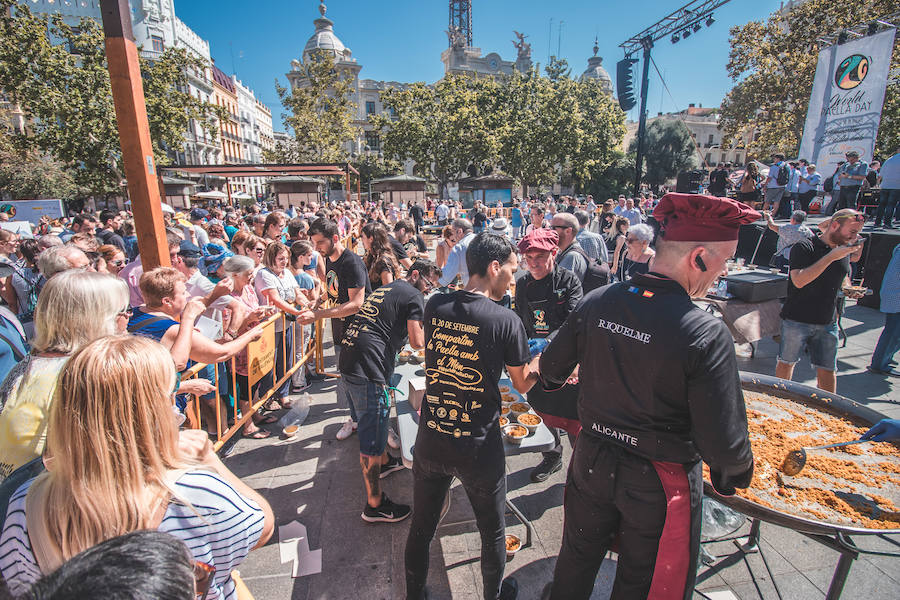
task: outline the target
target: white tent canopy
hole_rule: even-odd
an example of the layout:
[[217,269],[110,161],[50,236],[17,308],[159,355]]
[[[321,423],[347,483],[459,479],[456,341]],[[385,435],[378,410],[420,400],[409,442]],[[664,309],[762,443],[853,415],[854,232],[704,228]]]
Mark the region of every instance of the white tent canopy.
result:
[[230,198],[240,200],[252,199],[252,196],[243,191],[239,191],[232,194]]
[[219,199],[219,200],[227,198],[227,194],[220,191],[214,190],[212,191],[200,192],[195,195],[200,198],[213,199]]

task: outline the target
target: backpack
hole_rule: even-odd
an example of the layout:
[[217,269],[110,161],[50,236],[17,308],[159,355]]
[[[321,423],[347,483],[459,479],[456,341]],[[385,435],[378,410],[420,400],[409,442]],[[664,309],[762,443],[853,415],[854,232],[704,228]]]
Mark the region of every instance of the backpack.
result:
[[566,253],[573,250],[582,256],[588,264],[582,284],[582,290],[585,295],[593,290],[608,284],[610,280],[610,273],[609,269],[605,264],[599,263],[585,252],[582,248],[572,245],[556,259],[558,263]]
[[778,175],[777,173],[776,181],[779,186],[783,186],[788,184],[790,177],[790,170],[788,165],[784,161],[779,168]]
[[829,193],[833,191],[834,181],[834,177],[832,176],[824,180],[823,184],[823,188],[824,192]]

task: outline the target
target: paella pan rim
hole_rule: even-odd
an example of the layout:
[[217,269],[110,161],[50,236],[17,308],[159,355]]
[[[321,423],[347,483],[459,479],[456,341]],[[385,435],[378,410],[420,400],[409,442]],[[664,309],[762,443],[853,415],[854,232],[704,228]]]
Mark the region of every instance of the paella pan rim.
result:
[[[845,397],[827,392],[820,389],[767,375],[741,371],[742,390],[765,393],[785,398],[816,408],[822,408],[833,414],[842,415],[863,421],[871,425],[886,416]],[[709,482],[704,480],[704,490],[707,495],[749,517],[793,529],[799,532],[828,535],[837,533],[854,534],[900,534],[900,529],[881,529],[860,527],[855,525],[835,523],[807,518],[776,510],[739,496],[722,496],[716,492]]]

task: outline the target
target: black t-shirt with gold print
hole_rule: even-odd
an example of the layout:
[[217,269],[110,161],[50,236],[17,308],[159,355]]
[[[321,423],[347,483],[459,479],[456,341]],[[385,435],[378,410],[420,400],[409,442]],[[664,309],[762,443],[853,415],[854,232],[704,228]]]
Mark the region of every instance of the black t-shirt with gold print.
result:
[[525,328],[515,312],[498,305],[483,295],[464,291],[436,295],[426,305],[424,319],[426,342],[426,388],[421,410],[415,452],[416,457],[450,466],[467,467],[478,464],[480,459],[490,460],[503,457],[503,445],[498,421],[501,399],[498,383],[504,365],[521,366],[530,360]]

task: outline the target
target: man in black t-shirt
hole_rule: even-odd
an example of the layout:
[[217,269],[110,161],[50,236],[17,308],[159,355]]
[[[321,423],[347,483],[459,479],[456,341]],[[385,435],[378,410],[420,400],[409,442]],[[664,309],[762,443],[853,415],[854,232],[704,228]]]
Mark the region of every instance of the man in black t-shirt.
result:
[[[862,253],[862,240],[858,235],[864,224],[865,216],[853,209],[843,209],[836,212],[827,223],[820,224],[824,231],[821,235],[794,244],[791,249],[788,295],[781,313],[782,320],[780,346],[776,367],[776,376],[789,381],[805,347],[809,352],[810,360],[817,371],[817,387],[834,393],[836,389],[837,349],[838,335],[836,302],[842,287],[849,284],[850,263],[858,261]],[[848,292],[849,297],[859,297]]]
[[122,221],[121,217],[117,211],[107,210],[102,210],[99,219],[102,228],[97,230],[96,237],[100,239],[103,244],[112,245],[120,249],[123,253],[126,251],[124,240],[117,232],[121,227]]
[[481,568],[484,586],[484,598],[509,600],[516,597],[517,585],[512,578],[502,581],[506,557],[505,536],[505,509],[506,487],[504,447],[499,424],[501,397],[498,384],[504,365],[514,388],[525,394],[537,380],[522,321],[512,311],[495,304],[505,294],[519,264],[515,250],[507,238],[484,232],[475,237],[468,247],[466,257],[469,279],[465,289],[433,297],[425,307],[426,362],[426,389],[420,413],[414,465],[414,508],[405,554],[407,598],[418,600],[423,597],[429,562],[429,547],[440,518],[441,509],[453,478],[459,479],[465,489],[475,514],[482,540]]
[[414,349],[422,349],[425,343],[424,330],[422,324],[424,305],[423,295],[435,287],[441,272],[431,261],[419,260],[414,263],[406,280],[396,280],[373,291],[356,314],[347,321],[339,361],[338,396],[343,398],[350,407],[352,421],[357,422],[360,447],[360,460],[368,500],[360,517],[367,522],[396,522],[406,518],[410,511],[408,506],[394,503],[382,493],[378,480],[403,467],[402,460],[389,455],[386,450],[389,429],[390,409],[386,388],[391,385],[395,357],[407,338]]
[[[320,216],[311,224],[308,231],[309,238],[315,245],[317,251],[326,258],[326,293],[320,301],[327,300],[331,302],[331,307],[305,311],[297,319],[304,325],[319,319],[331,318],[332,335],[336,356],[340,351],[340,342],[343,338],[345,319],[356,313],[362,305],[366,295],[372,291],[366,268],[360,257],[342,245],[337,224],[333,221]],[[344,423],[337,435],[338,439],[347,439],[356,429],[357,425],[352,420]]]
[[471,220],[474,230],[476,234],[484,231],[488,218],[485,209],[481,203],[477,202],[472,209]]
[[410,219],[401,219],[393,226],[393,235],[390,239],[390,242],[398,261],[405,269],[409,269],[413,263],[413,259],[418,255],[418,250],[414,240],[416,236],[415,227]]
[[727,192],[727,187],[729,183],[727,170],[724,163],[718,163],[717,168],[711,172],[710,177],[709,190],[710,194],[719,197],[725,197]]
[[[536,229],[529,233],[519,242],[518,247],[528,271],[517,280],[515,291],[515,309],[525,326],[532,353],[537,353],[552,337],[581,299],[583,295],[581,283],[573,272],[556,264],[555,259],[558,248],[558,235],[554,229]],[[562,469],[562,447],[559,429],[565,430],[569,435],[569,441],[572,447],[581,428],[577,413],[577,399],[579,389],[576,378],[570,378],[570,384],[548,390],[538,383],[528,392],[528,401],[543,419],[553,435],[556,443],[553,449],[543,453],[543,459],[530,473],[531,480],[537,483],[545,481],[551,474]]]

